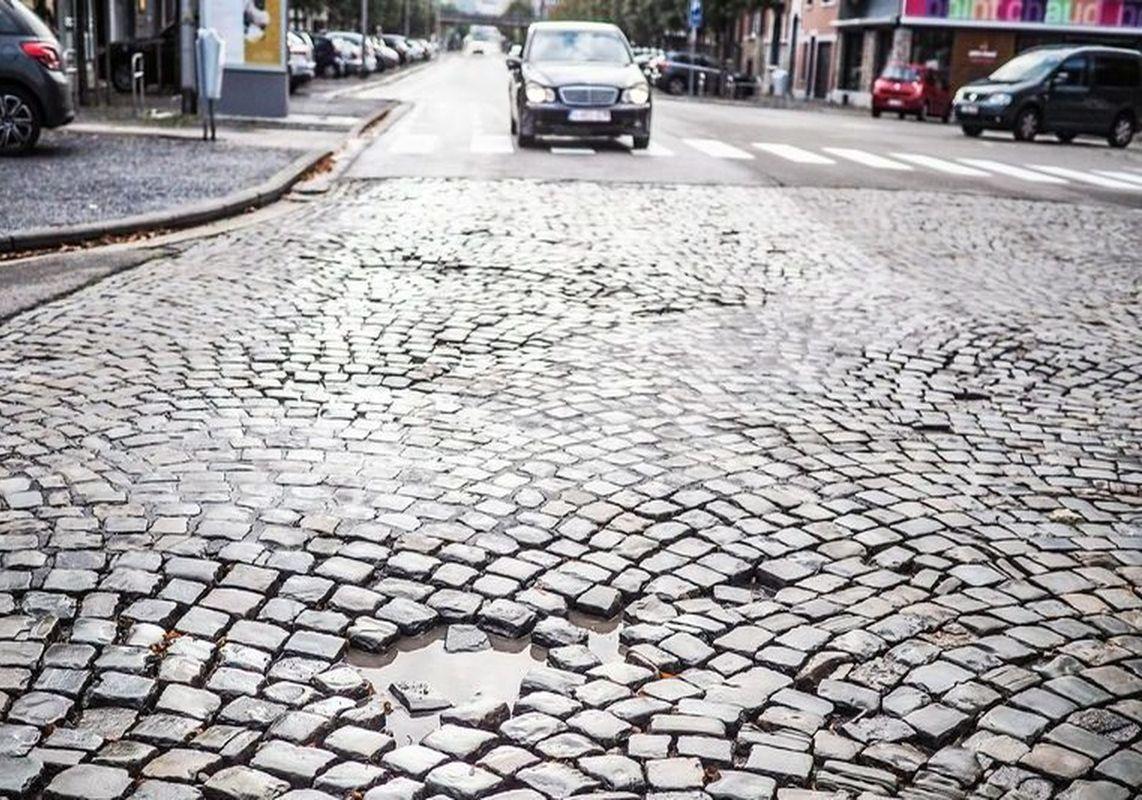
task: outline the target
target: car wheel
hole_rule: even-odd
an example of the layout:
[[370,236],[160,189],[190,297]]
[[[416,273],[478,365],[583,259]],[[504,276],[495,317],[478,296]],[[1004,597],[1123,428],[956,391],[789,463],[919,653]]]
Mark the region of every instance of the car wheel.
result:
[[903,120],[905,116],[905,112],[898,112],[898,119]]
[[962,125],[962,131],[964,135],[972,138],[979,137],[982,133],[982,128],[972,125]]
[[637,135],[633,136],[633,150],[645,150],[649,146],[650,138],[649,134],[645,135]]
[[1076,138],[1076,134],[1072,133],[1068,133],[1056,132],[1055,135],[1058,141],[1064,144],[1069,144]]
[[1034,107],[1029,107],[1021,110],[1016,116],[1013,133],[1016,140],[1029,142],[1034,141],[1039,132],[1040,126],[1040,116],[1038,111]]
[[675,95],[680,95],[685,93],[687,89],[687,83],[680,77],[675,76],[669,80],[667,88],[668,93]]
[[879,118],[882,113],[880,109],[873,107],[871,110],[871,116],[874,118]]
[[1108,143],[1115,148],[1126,148],[1131,142],[1135,133],[1135,123],[1132,117],[1126,112],[1122,112],[1115,120],[1108,137]]
[[41,132],[41,120],[38,106],[24,89],[13,87],[2,87],[0,91],[0,153],[7,155],[27,152],[37,143]]

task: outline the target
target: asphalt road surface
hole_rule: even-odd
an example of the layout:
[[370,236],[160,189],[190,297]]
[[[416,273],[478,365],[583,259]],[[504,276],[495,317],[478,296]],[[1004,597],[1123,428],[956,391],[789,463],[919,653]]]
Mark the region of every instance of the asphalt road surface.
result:
[[378,91],[407,103],[399,120],[359,159],[350,175],[360,177],[424,176],[561,179],[930,190],[1071,201],[1096,200],[1142,206],[1142,146],[1116,151],[1097,139],[1083,139],[1067,146],[1046,135],[1033,144],[1015,142],[1009,134],[993,133],[976,140],[964,137],[956,125],[884,117],[876,120],[854,111],[776,110],[745,103],[690,101],[656,93],[651,148],[633,153],[625,140],[549,140],[536,150],[517,151],[510,136],[506,68],[500,58],[451,56]]

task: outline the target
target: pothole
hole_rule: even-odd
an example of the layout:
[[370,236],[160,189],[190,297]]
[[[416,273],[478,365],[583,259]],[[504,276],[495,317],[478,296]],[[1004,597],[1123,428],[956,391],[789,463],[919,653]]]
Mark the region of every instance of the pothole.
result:
[[[440,714],[449,707],[458,707],[477,700],[506,703],[511,709],[519,696],[522,681],[530,670],[547,664],[548,649],[532,643],[531,636],[513,639],[486,633],[489,647],[481,650],[450,652],[445,647],[449,626],[440,626],[420,635],[401,639],[382,655],[351,648],[346,658],[372,685],[378,696],[388,699],[391,709],[386,720],[386,730],[392,735],[397,746],[419,743],[424,736],[441,725]],[[568,620],[589,632],[585,646],[604,664],[623,659],[619,642],[620,620],[604,621],[571,613]],[[405,704],[411,699],[413,705],[436,706],[430,710],[411,712]],[[394,684],[408,685],[405,692],[392,690]]]

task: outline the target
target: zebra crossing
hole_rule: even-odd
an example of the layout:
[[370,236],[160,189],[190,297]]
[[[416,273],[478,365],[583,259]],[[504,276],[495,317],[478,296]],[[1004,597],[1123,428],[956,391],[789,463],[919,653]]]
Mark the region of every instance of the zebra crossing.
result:
[[[562,157],[583,157],[600,155],[631,156],[643,159],[665,159],[694,155],[726,162],[786,162],[809,168],[826,170],[845,164],[888,173],[936,174],[953,178],[978,179],[1002,179],[1030,184],[1087,187],[1124,192],[1142,193],[1142,169],[1083,170],[1042,163],[1013,163],[992,158],[968,157],[939,157],[923,153],[900,151],[881,153],[861,148],[833,146],[812,147],[781,142],[732,143],[713,138],[670,138],[670,146],[654,140],[645,150],[630,150],[623,146],[597,147],[587,143],[556,143],[539,151]],[[425,156],[446,152],[479,156],[512,156],[517,150],[509,134],[474,132],[469,142],[449,141],[434,133],[395,132],[385,149],[392,156]]]

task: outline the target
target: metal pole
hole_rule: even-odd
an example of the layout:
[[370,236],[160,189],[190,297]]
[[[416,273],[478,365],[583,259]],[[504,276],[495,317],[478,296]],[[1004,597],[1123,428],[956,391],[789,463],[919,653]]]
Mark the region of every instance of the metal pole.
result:
[[697,68],[695,62],[696,56],[696,49],[697,29],[691,26],[690,35],[690,66],[688,78],[689,87],[688,88],[688,94],[692,97],[694,94],[695,73]]
[[403,0],[403,35],[407,38],[410,34],[410,15],[409,0]]
[[[360,0],[360,17],[359,22],[362,39],[362,61],[361,78],[367,78],[368,74],[364,67],[368,33],[368,0]],[[375,57],[380,58],[379,53]]]

